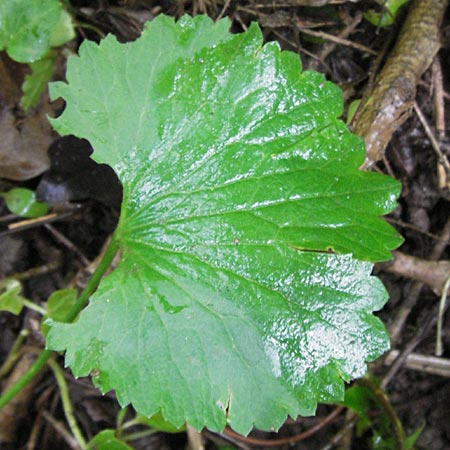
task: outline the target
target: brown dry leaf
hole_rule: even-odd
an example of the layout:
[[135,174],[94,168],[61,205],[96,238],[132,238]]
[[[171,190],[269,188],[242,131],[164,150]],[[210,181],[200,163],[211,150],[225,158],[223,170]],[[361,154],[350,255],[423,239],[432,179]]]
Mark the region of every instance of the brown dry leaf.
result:
[[[16,64],[0,53],[0,177],[18,181],[30,179],[42,173],[49,168],[49,160],[47,154],[47,150],[54,137],[51,127],[46,117],[47,111],[42,106],[22,117],[18,117],[17,106],[20,102],[21,94],[20,86],[23,80],[23,65]],[[46,105],[49,101],[42,101],[41,105]]]
[[32,178],[42,173],[49,168],[49,160],[47,154],[47,150],[53,139],[51,128],[45,115],[40,111],[33,115],[28,115],[18,124],[11,109],[7,106],[3,106],[0,110],[0,177],[18,181]]

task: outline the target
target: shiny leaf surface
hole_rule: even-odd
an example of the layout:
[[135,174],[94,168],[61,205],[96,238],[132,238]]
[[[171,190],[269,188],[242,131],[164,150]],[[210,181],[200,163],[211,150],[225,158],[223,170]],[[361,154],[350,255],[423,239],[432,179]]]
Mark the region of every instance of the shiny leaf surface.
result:
[[159,413],[177,428],[187,422],[198,429],[222,430],[228,422],[236,431],[247,434],[253,425],[263,429],[279,428],[287,416],[314,414],[317,402],[343,399],[345,381],[365,373],[365,361],[373,360],[388,348],[387,334],[380,321],[371,314],[386,302],[386,293],[379,280],[370,276],[373,261],[387,259],[400,240],[393,230],[378,217],[394,208],[399,185],[389,177],[357,171],[365,156],[362,142],[337,118],[343,110],[340,90],[317,73],[303,72],[297,55],[281,51],[274,42],[263,46],[261,33],[256,24],[240,36],[227,33],[228,22],[212,23],[207,17],[183,18],[177,24],[162,15],[149,24],[139,40],[122,46],[110,35],[98,45],[86,42],[80,49],[80,57],[69,60],[67,82],[52,85],[52,97],[62,96],[67,104],[64,114],[52,123],[61,134],[73,133],[92,142],[96,161],[109,163],[119,175],[124,191],[121,216],[115,237],[122,251],[122,260],[114,272],[105,279],[75,324],[53,323],[48,336],[48,348],[66,351],[66,362],[77,376],[91,375],[104,392],[114,388],[122,406],[131,402],[140,413],[149,416]]

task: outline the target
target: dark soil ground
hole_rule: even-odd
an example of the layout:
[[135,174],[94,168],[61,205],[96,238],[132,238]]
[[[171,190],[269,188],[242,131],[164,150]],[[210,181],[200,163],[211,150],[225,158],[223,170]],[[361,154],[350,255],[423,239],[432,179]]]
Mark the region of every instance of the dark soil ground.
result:
[[[449,211],[449,175],[448,171],[450,119],[450,86],[449,11],[439,26],[441,37],[441,48],[418,81],[415,96],[407,102],[407,121],[399,121],[383,156],[370,169],[390,174],[401,181],[403,188],[398,207],[387,219],[406,238],[394,263],[376,265],[375,272],[383,279],[391,298],[380,315],[391,333],[393,352],[371,365],[371,370],[386,392],[383,402],[367,411],[371,427],[364,428],[346,409],[324,423],[333,406],[320,406],[316,417],[288,421],[276,435],[255,431],[247,439],[228,433],[203,432],[204,446],[209,449],[259,447],[309,449],[398,449],[394,429],[397,415],[407,436],[421,429],[415,449],[450,450],[450,316],[444,313],[441,337],[443,353],[435,357],[436,327],[439,302],[450,271],[448,266],[450,226]],[[282,48],[298,53],[305,68],[321,71],[344,90],[346,118],[349,103],[364,96],[399,37],[400,30],[410,10],[410,4],[401,10],[391,27],[375,26],[364,19],[363,13],[371,9],[383,10],[376,1],[353,2],[341,0],[231,1],[227,0],[100,1],[72,1],[73,11],[79,21],[91,26],[78,29],[78,40],[72,44],[74,51],[84,38],[99,40],[98,31],[114,33],[122,41],[137,39],[143,22],[162,12],[179,18],[184,13],[196,14],[205,13],[215,18],[229,15],[234,32],[242,31],[253,21],[258,21],[267,41],[277,40]],[[22,280],[24,296],[42,306],[54,290],[72,286],[82,289],[91,272],[91,262],[95,261],[118,221],[121,191],[114,174],[89,161],[87,144],[72,139],[54,142],[50,149],[51,170],[24,181],[0,180],[0,192],[15,186],[36,188],[40,197],[52,203],[55,217],[26,224],[13,215],[0,203],[0,277],[10,276]],[[0,415],[0,449],[73,449],[78,448],[65,421],[58,388],[50,371],[44,370],[6,413]],[[20,333],[26,335],[14,366],[9,371],[1,370],[3,389],[28,368],[38,348],[43,347],[43,338],[39,330],[40,315],[28,309],[18,317],[6,312],[0,313],[0,364],[4,363]],[[68,370],[65,374],[76,419],[88,439],[104,428],[115,428],[119,408],[113,394],[101,396],[88,379],[74,380]],[[137,449],[203,448],[192,436],[157,432],[132,441],[130,445]],[[2,56],[2,61],[19,86],[26,70]],[[62,56],[54,78],[63,79],[65,67]],[[314,427],[320,430],[303,440],[297,436]],[[59,102],[50,106],[56,115],[63,108]],[[12,230],[7,226],[19,222],[19,228]],[[402,355],[397,363],[392,364],[397,354]]]

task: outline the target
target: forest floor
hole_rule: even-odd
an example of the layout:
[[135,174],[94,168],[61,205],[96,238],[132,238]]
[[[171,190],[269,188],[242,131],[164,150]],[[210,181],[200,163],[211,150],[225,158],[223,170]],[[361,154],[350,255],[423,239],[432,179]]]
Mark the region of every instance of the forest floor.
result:
[[[266,41],[277,40],[282,48],[299,54],[304,69],[319,71],[342,88],[344,96],[344,119],[348,117],[350,104],[356,100],[372,106],[359,109],[349,122],[350,128],[365,138],[368,150],[364,169],[387,173],[401,182],[402,190],[397,209],[386,218],[404,238],[404,244],[395,252],[393,261],[376,265],[375,272],[384,282],[389,292],[389,302],[379,314],[390,332],[392,350],[370,366],[395,413],[375,408],[367,413],[371,426],[365,429],[350,412],[341,412],[324,421],[334,408],[320,405],[316,417],[288,421],[277,434],[254,431],[246,438],[234,435],[231,431],[221,434],[203,431],[203,444],[187,433],[171,434],[159,432],[132,441],[135,449],[214,448],[375,449],[398,449],[387,437],[397,414],[407,436],[421,430],[415,449],[450,450],[450,314],[443,314],[441,332],[437,331],[440,303],[447,293],[449,276],[450,201],[450,139],[450,22],[446,2],[426,0],[407,3],[396,15],[391,26],[369,23],[368,10],[384,11],[376,1],[272,0],[112,1],[85,2],[77,0],[71,2],[76,19],[90,27],[79,28],[74,50],[84,38],[99,40],[98,32],[113,33],[123,42],[137,39],[144,22],[161,12],[179,18],[184,13],[210,15],[213,19],[229,16],[234,33],[242,31],[254,20],[260,24]],[[51,148],[51,170],[21,181],[0,179],[0,192],[18,185],[37,189],[41,197],[54,205],[53,217],[26,223],[9,213],[4,205],[0,203],[0,277],[12,276],[22,281],[25,296],[41,306],[54,290],[70,286],[83,287],[104,244],[116,226],[120,210],[120,185],[113,175],[97,168],[88,158],[89,150],[79,141],[55,141]],[[78,448],[65,423],[59,392],[50,371],[46,371],[24,390],[9,412],[0,415],[0,449],[71,449]],[[5,361],[19,335],[26,335],[19,359],[11,370],[2,374],[2,388],[25,371],[44,342],[39,327],[39,314],[29,309],[18,316],[0,312],[0,364]],[[104,428],[115,428],[119,408],[113,393],[102,396],[87,378],[75,380],[68,370],[65,375],[77,420],[88,438]],[[26,68],[11,62],[3,53],[1,62],[20,89]],[[45,147],[58,136],[47,127],[40,127],[42,135],[32,138]],[[56,115],[63,107],[59,102],[47,103],[40,110]],[[54,79],[64,78],[65,61],[62,57]],[[0,108],[8,95],[0,91]],[[436,339],[442,343],[442,350],[436,352]],[[16,123],[20,121],[20,111],[16,109]],[[314,427],[310,435],[298,437]]]

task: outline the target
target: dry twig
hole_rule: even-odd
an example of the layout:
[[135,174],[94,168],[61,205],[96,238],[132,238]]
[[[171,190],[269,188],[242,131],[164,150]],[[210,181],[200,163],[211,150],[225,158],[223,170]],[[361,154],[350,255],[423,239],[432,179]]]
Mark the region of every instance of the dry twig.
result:
[[[450,164],[447,157],[442,151],[440,147],[439,143],[431,129],[425,117],[415,101],[413,107],[431,143],[432,147],[435,152],[439,162],[445,172],[446,179],[449,180],[450,178]],[[447,186],[447,181],[444,181],[443,184]],[[440,180],[440,185],[442,183]]]
[[[406,368],[423,372],[450,378],[450,361],[448,358],[444,358],[416,353],[410,353],[406,358],[404,364]],[[384,364],[389,366],[397,359],[400,354],[400,350],[391,350],[384,361]]]
[[[392,343],[395,343],[399,338],[404,325],[410,313],[414,307],[418,299],[424,284],[420,280],[413,283],[408,296],[407,294],[405,300],[399,309],[392,323],[389,328],[389,333]],[[450,237],[450,218],[443,228],[440,234],[440,238],[434,246],[429,258],[430,261],[436,261],[440,258],[448,244]],[[399,265],[397,274],[402,275],[400,266]],[[437,290],[438,295],[442,292]]]
[[392,262],[383,264],[382,266],[384,270],[401,276],[410,278],[424,283],[431,287],[435,291],[437,295],[440,295],[445,284],[450,275],[450,262],[445,260],[439,261],[429,261],[402,253],[396,250],[393,254],[394,258]]
[[322,31],[318,31],[312,30],[307,28],[299,27],[299,31],[306,34],[317,37],[345,46],[349,47],[354,48],[363,52],[368,53],[373,55],[377,55],[377,52],[366,46],[342,37],[331,35],[333,34],[326,33]]

